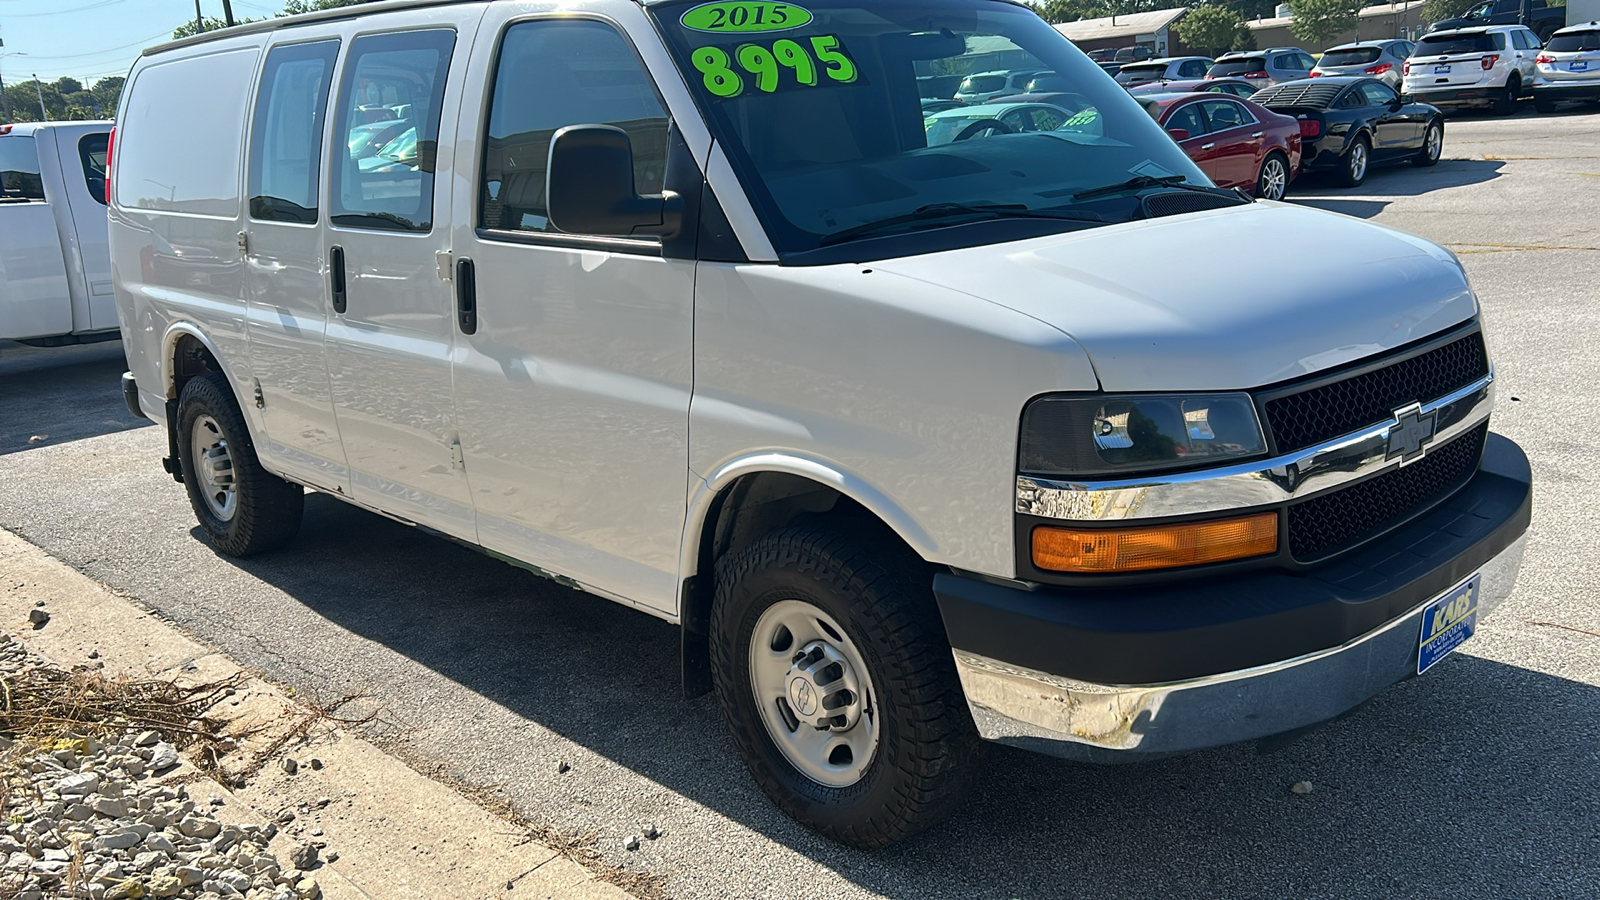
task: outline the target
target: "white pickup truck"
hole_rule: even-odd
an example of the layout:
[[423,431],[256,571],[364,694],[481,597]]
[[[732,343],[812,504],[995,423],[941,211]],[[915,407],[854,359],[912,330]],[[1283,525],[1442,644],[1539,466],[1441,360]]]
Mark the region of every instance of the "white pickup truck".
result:
[[119,335],[108,247],[105,196],[105,166],[111,127],[110,121],[0,125],[0,339],[47,346],[114,339]]

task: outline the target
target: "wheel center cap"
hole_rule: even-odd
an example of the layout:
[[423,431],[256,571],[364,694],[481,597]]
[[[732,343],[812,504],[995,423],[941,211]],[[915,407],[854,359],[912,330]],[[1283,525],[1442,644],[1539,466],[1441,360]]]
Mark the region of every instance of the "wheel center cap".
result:
[[788,692],[791,705],[797,715],[808,717],[816,713],[818,693],[808,680],[802,677],[794,677],[790,683]]

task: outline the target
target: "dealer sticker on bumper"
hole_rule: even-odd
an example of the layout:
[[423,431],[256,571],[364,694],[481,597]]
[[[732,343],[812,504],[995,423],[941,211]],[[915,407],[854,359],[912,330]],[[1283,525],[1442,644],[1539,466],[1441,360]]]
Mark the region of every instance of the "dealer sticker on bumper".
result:
[[1476,574],[1469,579],[1433,601],[1424,609],[1421,627],[1417,673],[1421,674],[1473,636],[1475,628],[1481,577]]

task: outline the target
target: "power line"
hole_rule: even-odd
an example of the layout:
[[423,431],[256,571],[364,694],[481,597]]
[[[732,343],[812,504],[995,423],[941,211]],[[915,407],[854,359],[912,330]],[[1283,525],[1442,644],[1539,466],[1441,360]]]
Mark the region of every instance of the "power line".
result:
[[172,29],[165,29],[155,35],[116,47],[85,53],[61,55],[44,55],[28,54],[29,60],[52,60],[73,59],[97,56],[128,49],[134,47],[146,46],[160,38],[170,38]]
[[102,0],[98,2],[71,9],[32,13],[6,13],[5,18],[9,19],[28,18],[48,16],[56,16],[92,10],[124,2],[126,0]]

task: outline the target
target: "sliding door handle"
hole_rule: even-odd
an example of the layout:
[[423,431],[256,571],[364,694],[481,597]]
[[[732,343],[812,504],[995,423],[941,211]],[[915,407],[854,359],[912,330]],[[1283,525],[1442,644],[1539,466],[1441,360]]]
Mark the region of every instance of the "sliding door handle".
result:
[[475,267],[471,258],[461,258],[457,264],[455,282],[457,301],[458,324],[462,334],[471,335],[476,332],[477,324],[475,277]]
[[330,247],[329,256],[330,279],[333,308],[335,312],[341,314],[345,313],[347,306],[345,259],[344,251],[341,246],[335,245]]

